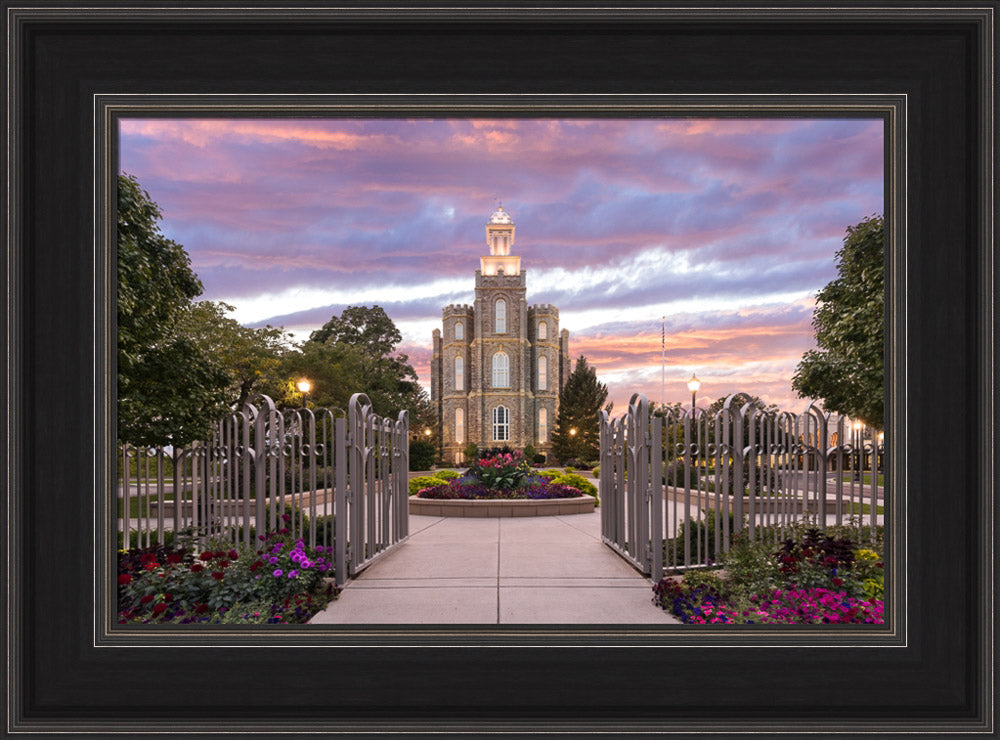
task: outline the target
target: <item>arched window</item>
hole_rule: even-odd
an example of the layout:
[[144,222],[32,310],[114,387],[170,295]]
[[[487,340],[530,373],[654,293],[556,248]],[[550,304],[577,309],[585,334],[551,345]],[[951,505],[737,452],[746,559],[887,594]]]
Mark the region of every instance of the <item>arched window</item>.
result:
[[459,391],[464,390],[464,360],[462,356],[456,356],[454,362],[454,389]]
[[547,424],[547,408],[540,408],[538,416],[538,441],[541,443],[546,443],[548,431]]
[[540,321],[538,325],[538,339],[543,340],[547,339],[547,323],[544,321]]
[[509,410],[505,407],[501,405],[493,408],[493,437],[494,441],[509,441]]
[[505,299],[501,298],[497,300],[495,307],[495,320],[494,324],[496,333],[506,333],[506,309],[507,305]]
[[454,334],[456,340],[460,340],[464,339],[464,325],[462,321],[457,321],[455,325]]
[[464,408],[455,408],[455,442],[460,443],[464,442]]
[[495,388],[506,388],[510,386],[509,379],[509,359],[506,353],[502,351],[499,351],[493,355],[492,366],[492,371],[493,379],[492,386]]
[[539,390],[547,390],[547,360],[546,356],[542,355],[538,357],[538,377],[537,386]]

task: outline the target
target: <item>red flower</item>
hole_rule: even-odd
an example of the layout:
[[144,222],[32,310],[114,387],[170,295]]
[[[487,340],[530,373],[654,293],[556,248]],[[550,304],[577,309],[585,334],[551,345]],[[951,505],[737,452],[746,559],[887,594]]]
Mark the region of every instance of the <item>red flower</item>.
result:
[[168,602],[172,601],[173,597],[173,594],[168,592],[164,594],[164,602]]
[[205,568],[200,564],[196,563],[191,566],[190,571],[196,573],[201,571]]
[[131,574],[125,573],[118,576],[118,585],[126,585],[130,583],[131,579]]
[[151,595],[145,595],[140,600],[142,604],[147,604],[153,601],[154,597]]
[[157,559],[155,555],[151,553],[146,553],[141,556],[141,561],[145,563],[145,562],[156,561]]
[[256,560],[250,567],[250,571],[252,572],[258,569],[263,566],[263,564],[260,560]]
[[212,577],[217,580],[221,580],[224,576],[224,573],[220,571],[216,571],[211,573]]
[[835,586],[840,586],[843,584],[843,580],[839,578],[835,577],[831,579],[831,583]]
[[217,565],[222,568],[226,568],[230,565],[230,561],[226,560],[221,560]]
[[164,603],[157,603],[153,608],[153,613],[156,615],[160,614],[165,611],[169,607]]
[[173,564],[180,563],[182,559],[179,554],[172,554],[168,556],[167,561]]
[[195,609],[196,613],[203,613],[207,611],[207,605],[203,603],[200,603],[196,605]]
[[234,550],[230,550],[227,554],[230,560],[234,560],[238,558],[238,552]]
[[200,554],[199,559],[204,560],[202,561],[207,561],[211,560],[214,556],[211,551],[206,551]]
[[158,563],[155,561],[149,561],[151,562],[146,562],[144,566],[145,570],[150,571],[155,569],[158,567]]

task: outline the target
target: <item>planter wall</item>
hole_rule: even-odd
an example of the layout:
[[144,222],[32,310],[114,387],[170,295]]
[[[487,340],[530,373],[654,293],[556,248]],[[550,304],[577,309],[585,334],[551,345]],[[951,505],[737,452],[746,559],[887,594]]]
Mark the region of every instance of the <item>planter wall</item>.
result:
[[409,514],[416,515],[455,517],[519,517],[579,514],[592,512],[596,504],[594,497],[587,495],[572,498],[539,500],[521,499],[467,500],[449,500],[423,499],[413,495],[409,499]]

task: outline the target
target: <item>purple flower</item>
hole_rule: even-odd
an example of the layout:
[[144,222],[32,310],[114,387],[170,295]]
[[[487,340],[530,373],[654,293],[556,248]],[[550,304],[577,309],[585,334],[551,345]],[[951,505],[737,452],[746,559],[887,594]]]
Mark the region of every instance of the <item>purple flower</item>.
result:
[[303,558],[299,562],[300,567],[307,569],[312,567],[313,563],[307,559]]
[[315,552],[320,553],[325,552],[325,550],[324,546],[320,545],[315,548]]
[[279,558],[275,556],[271,556],[268,561],[272,564],[276,564],[279,562]]
[[273,572],[273,576],[276,577],[280,577],[283,573],[282,569],[275,569]]
[[293,578],[297,577],[299,571],[295,570],[291,570],[288,574],[288,578]]

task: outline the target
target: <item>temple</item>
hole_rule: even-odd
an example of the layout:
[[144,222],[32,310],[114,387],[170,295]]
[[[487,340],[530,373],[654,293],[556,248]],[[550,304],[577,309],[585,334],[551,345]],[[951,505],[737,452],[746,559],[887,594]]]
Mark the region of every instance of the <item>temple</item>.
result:
[[517,448],[534,447],[537,452],[548,455],[551,449],[550,436],[556,421],[560,391],[570,372],[568,330],[560,330],[558,308],[547,304],[528,306],[526,298],[526,274],[517,255],[511,254],[515,238],[515,225],[510,213],[499,207],[486,222],[486,242],[490,253],[480,257],[480,265],[475,274],[475,300],[473,305],[449,305],[442,310],[443,327],[433,331],[433,355],[431,363],[431,398],[438,416],[443,458],[448,463],[463,464],[465,447],[472,441],[481,449],[505,445]]

